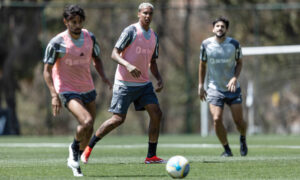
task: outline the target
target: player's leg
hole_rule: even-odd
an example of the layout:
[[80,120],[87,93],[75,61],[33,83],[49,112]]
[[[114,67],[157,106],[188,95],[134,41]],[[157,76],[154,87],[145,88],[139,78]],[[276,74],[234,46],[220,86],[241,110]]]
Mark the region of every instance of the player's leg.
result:
[[130,88],[125,86],[114,85],[113,92],[113,96],[111,101],[111,105],[109,111],[113,113],[114,113],[112,117],[104,122],[100,126],[97,130],[94,135],[91,139],[88,146],[85,149],[82,155],[81,156],[81,160],[85,163],[87,163],[92,150],[96,143],[106,135],[125,121],[128,108],[132,101],[132,96],[129,94],[133,94],[135,93],[130,93]]
[[237,128],[241,135],[246,136],[246,131],[247,127],[246,123],[243,119],[243,113],[242,104],[232,104],[230,107],[233,119],[237,127]]
[[149,138],[148,145],[148,151],[147,156],[145,160],[145,163],[163,163],[164,161],[156,156],[156,152],[159,134],[160,129],[160,125],[162,117],[162,112],[159,106],[159,103],[155,93],[154,94],[154,89],[152,83],[149,83],[145,85],[137,88],[135,92],[136,92],[137,96],[134,101],[134,105],[136,110],[139,111],[145,110],[147,111],[150,118],[148,133]]
[[150,118],[148,134],[149,137],[147,159],[146,157],[145,163],[162,163],[164,162],[163,159],[157,157],[156,154],[158,140],[160,128],[160,125],[162,117],[162,113],[160,108],[158,104],[149,104],[145,106]]
[[67,105],[70,112],[74,115],[77,120],[79,124],[77,127],[76,136],[75,134],[75,139],[81,142],[85,137],[86,134],[93,130],[94,119],[92,115],[87,109],[84,105],[81,100],[77,99],[73,99],[69,101],[68,105]]
[[207,91],[207,102],[209,102],[209,108],[213,119],[214,127],[216,134],[219,140],[223,146],[224,148],[224,152],[220,155],[222,156],[229,157],[227,156],[232,156],[232,154],[227,138],[227,132],[224,126],[223,121],[223,111],[225,100],[225,94],[222,92],[218,91],[214,89],[209,88]]
[[81,161],[85,163],[85,164],[88,163],[88,160],[92,151],[92,150],[98,141],[100,140],[106,135],[114,129],[120,125],[124,122],[126,118],[126,114],[114,114],[111,118],[107,120],[103,123],[100,126],[97,130],[94,135],[89,142],[89,143],[84,150],[84,151],[81,156]]
[[154,143],[158,141],[160,126],[162,115],[161,109],[160,108],[158,104],[149,104],[145,106],[145,110],[146,109],[148,113],[150,118],[149,129],[148,136],[149,134],[149,142],[153,142]]
[[93,129],[93,124],[94,120],[92,116],[89,112],[85,107],[83,103],[80,99],[75,98],[70,100],[67,104],[67,106],[70,112],[74,115],[77,120],[79,124],[76,131],[75,137],[73,142],[69,147],[69,151],[68,166],[72,169],[74,176],[83,176],[79,164],[79,152],[80,142],[84,140],[85,135]]
[[223,146],[225,151],[222,154],[222,156],[228,157],[226,156],[232,156],[232,153],[230,148],[229,145],[227,137],[227,132],[224,126],[223,121],[223,117],[222,119],[223,113],[223,107],[218,106],[211,104],[209,105],[211,114],[213,119],[214,127],[216,134],[219,140]]
[[97,137],[101,139],[110,132],[114,129],[119,126],[123,123],[124,123],[124,122],[126,118],[126,114],[113,114],[113,116],[109,119],[107,120],[102,124],[101,125],[97,130],[95,134]]
[[[80,155],[82,154],[85,148],[88,144],[93,133],[93,128],[92,128],[87,132],[86,133],[82,140],[80,144]],[[96,106],[95,101],[92,101],[92,102],[85,104],[85,106],[88,111],[91,115],[93,119],[94,120],[95,120],[96,114]]]
[[247,125],[245,121],[243,119],[243,113],[242,104],[232,104],[230,107],[234,122],[235,122],[237,128],[240,133],[240,153],[242,156],[246,156],[248,152],[248,150],[246,142],[246,135]]

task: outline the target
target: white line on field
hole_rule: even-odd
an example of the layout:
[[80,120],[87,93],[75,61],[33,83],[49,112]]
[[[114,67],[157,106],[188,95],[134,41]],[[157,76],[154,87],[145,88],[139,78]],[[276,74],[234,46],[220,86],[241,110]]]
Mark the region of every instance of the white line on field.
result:
[[[41,148],[45,147],[52,148],[64,148],[69,146],[69,143],[0,143],[0,147],[20,147],[37,148]],[[157,145],[161,148],[221,148],[221,144],[159,144]],[[114,148],[119,149],[124,148],[128,149],[145,148],[149,145],[145,144],[141,144],[125,145],[99,145],[95,147],[100,148]],[[270,148],[289,149],[300,149],[300,145],[248,145],[249,148]],[[231,145],[232,148],[239,148],[239,145]]]

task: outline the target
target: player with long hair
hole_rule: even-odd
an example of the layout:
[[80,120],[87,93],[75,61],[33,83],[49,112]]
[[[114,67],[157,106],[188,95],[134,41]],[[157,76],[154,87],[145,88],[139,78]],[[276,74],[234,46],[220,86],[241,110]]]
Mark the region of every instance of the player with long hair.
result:
[[44,59],[44,70],[43,75],[51,94],[52,100],[51,99],[53,114],[54,116],[58,115],[63,105],[71,112],[78,122],[78,124],[73,142],[69,147],[69,156],[67,164],[69,168],[71,168],[74,176],[83,176],[79,163],[79,157],[88,143],[93,132],[93,128],[96,111],[95,98],[96,100],[96,92],[90,70],[90,65],[92,61],[95,68],[105,84],[106,84],[111,88],[112,86],[110,82],[106,77],[103,68],[102,62],[100,56],[100,49],[95,37],[92,33],[85,29],[83,29],[83,23],[85,19],[85,14],[83,9],[77,5],[70,5],[65,7],[63,14],[63,21],[67,28],[68,29],[60,33],[53,38],[52,38],[47,47]]

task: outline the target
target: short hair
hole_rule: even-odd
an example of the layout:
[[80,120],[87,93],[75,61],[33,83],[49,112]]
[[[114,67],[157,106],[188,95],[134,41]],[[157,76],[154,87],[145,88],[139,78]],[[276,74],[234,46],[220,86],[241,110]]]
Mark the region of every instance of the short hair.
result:
[[218,17],[218,18],[214,20],[212,24],[213,24],[213,28],[217,22],[221,21],[226,25],[226,29],[230,28],[229,27],[229,20],[226,18],[222,16]]
[[153,8],[151,9],[154,10],[154,6],[150,3],[146,2],[144,2],[140,4],[138,8],[139,13],[143,8],[149,7]]
[[85,13],[83,9],[78,5],[74,4],[76,5],[66,5],[64,9],[63,16],[66,20],[70,20],[71,19],[77,15],[80,16],[81,19],[84,20],[85,20]]

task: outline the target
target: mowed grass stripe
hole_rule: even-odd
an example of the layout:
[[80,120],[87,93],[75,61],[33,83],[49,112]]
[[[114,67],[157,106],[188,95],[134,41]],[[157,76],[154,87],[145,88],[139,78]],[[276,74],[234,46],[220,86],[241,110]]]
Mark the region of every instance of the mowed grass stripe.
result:
[[[10,148],[17,147],[38,148],[43,148],[41,147],[48,148],[65,148],[69,146],[69,143],[0,143],[0,147],[12,147]],[[219,148],[222,146],[219,144],[159,144],[157,145],[161,148]],[[148,145],[146,144],[131,144],[133,145],[127,144],[129,145],[99,145],[95,147],[98,148],[108,148],[123,149],[123,148],[127,149],[144,148],[148,147]],[[267,148],[292,149],[300,149],[300,144],[299,146],[295,145],[254,145],[252,144],[247,146],[250,148]],[[232,148],[239,148],[239,145],[233,144],[229,146]]]
[[[274,137],[266,136],[255,136],[249,140],[249,155],[243,158],[239,154],[238,136],[233,136],[229,137],[234,155],[232,158],[223,158],[219,156],[223,150],[222,146],[218,143],[216,137],[201,138],[194,136],[185,136],[173,136],[161,137],[158,147],[158,155],[163,158],[167,159],[174,155],[184,155],[190,162],[191,170],[186,179],[196,179],[213,180],[217,179],[234,180],[272,179],[293,180],[299,179],[300,175],[300,152],[299,148],[300,144],[299,137],[295,136],[278,136]],[[28,179],[32,180],[49,179],[78,179],[73,177],[71,170],[66,166],[68,155],[68,146],[72,139],[71,137],[60,137],[58,141],[54,137],[50,138],[46,137],[34,138],[12,138],[0,137],[0,175],[0,179]],[[134,138],[136,137],[131,136],[125,137],[111,137],[98,143],[90,158],[89,164],[81,165],[85,177],[79,179],[135,179],[167,180],[171,179],[167,174],[165,170],[165,164],[145,165],[143,162],[147,152],[147,136]],[[34,147],[24,146],[14,147],[6,144],[31,145]],[[4,144],[8,145],[6,147],[2,146]],[[42,143],[43,147],[39,147]]]

